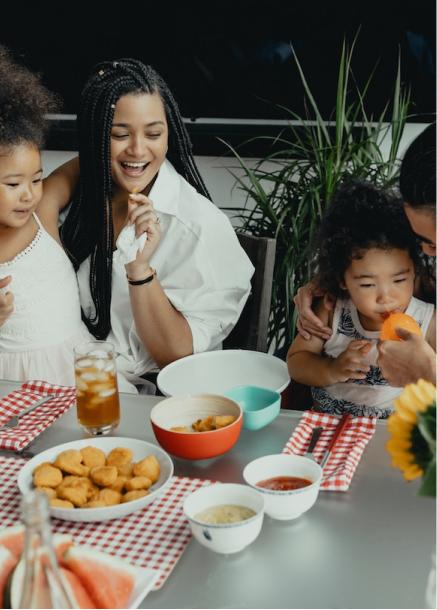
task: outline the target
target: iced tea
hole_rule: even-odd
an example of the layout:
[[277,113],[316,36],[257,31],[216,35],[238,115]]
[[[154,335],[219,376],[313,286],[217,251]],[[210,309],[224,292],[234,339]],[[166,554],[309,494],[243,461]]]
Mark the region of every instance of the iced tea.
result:
[[92,342],[75,346],[75,370],[77,405],[77,414],[79,425],[87,432],[94,435],[107,434],[118,426],[120,419],[119,399],[115,359],[112,345],[106,342]]

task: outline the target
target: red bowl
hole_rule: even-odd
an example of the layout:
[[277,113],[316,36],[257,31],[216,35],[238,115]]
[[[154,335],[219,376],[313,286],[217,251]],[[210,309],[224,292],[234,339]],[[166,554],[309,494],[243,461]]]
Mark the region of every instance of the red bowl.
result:
[[[180,458],[196,460],[213,458],[227,452],[237,441],[241,431],[243,419],[243,413],[239,404],[235,401],[222,395],[197,393],[198,394],[186,394],[165,399],[153,407],[150,416],[152,426],[156,439],[163,449],[172,455]],[[193,423],[211,415],[232,415],[237,418],[233,423],[220,429],[203,432],[191,432]],[[179,432],[170,429],[174,427],[186,427],[190,432]]]

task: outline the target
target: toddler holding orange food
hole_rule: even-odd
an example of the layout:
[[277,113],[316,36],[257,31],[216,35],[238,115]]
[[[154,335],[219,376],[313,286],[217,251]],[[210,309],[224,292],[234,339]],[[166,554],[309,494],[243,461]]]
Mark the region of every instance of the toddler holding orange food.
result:
[[336,300],[334,310],[327,309],[322,300],[316,305],[315,314],[334,331],[328,341],[313,335],[309,341],[298,335],[288,351],[287,363],[290,376],[296,381],[311,386],[314,408],[334,415],[349,411],[352,415],[385,418],[393,411],[393,400],[403,389],[390,387],[382,376],[376,362],[378,356],[377,345],[384,320],[392,313],[406,313],[417,321],[424,337],[435,351],[435,306],[412,297],[418,260],[414,235],[404,211],[401,200],[363,180],[353,180],[341,187],[334,196],[322,221],[316,247],[316,285],[323,293],[333,295]]

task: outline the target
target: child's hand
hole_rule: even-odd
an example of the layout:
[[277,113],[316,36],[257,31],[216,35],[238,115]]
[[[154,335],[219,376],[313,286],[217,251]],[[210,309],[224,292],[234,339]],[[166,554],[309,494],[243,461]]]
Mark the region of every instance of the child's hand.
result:
[[6,290],[6,288],[12,280],[12,276],[7,276],[7,277],[0,279],[0,326],[4,324],[14,310],[14,306],[13,303],[14,299],[14,295],[10,292]]
[[367,356],[371,348],[371,344],[361,339],[357,340],[352,340],[345,351],[340,354],[337,358],[332,359],[331,372],[333,379],[331,383],[345,382],[350,379],[365,379],[366,373],[370,370],[370,366],[361,363]]

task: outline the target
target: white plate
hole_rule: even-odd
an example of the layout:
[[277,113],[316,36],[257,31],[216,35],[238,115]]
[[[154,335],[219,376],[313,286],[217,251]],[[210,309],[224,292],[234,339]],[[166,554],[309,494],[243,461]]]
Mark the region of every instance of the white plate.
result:
[[150,494],[140,499],[109,507],[84,509],[70,509],[54,507],[50,508],[52,517],[69,521],[86,522],[93,522],[109,520],[123,517],[143,508],[155,500],[166,488],[173,474],[174,468],[172,460],[167,453],[155,444],[135,439],[114,437],[106,438],[89,438],[67,443],[54,447],[39,454],[30,460],[21,470],[18,476],[18,486],[22,494],[25,494],[33,488],[33,471],[35,467],[44,462],[53,462],[60,453],[68,449],[81,449],[87,446],[97,447],[107,454],[116,447],[125,447],[130,449],[134,452],[133,461],[137,462],[151,454],[155,456],[161,466],[160,478],[151,488]]
[[138,568],[139,573],[135,581],[134,588],[128,601],[127,608],[133,610],[138,608],[140,604],[152,588],[162,573],[158,570],[149,568]]
[[290,379],[286,363],[277,357],[261,352],[246,350],[220,350],[192,355],[180,359],[168,365],[158,374],[157,381],[158,387],[165,396],[173,396],[192,393],[208,393],[221,394],[237,386],[246,385],[254,385],[281,392],[288,386]]

